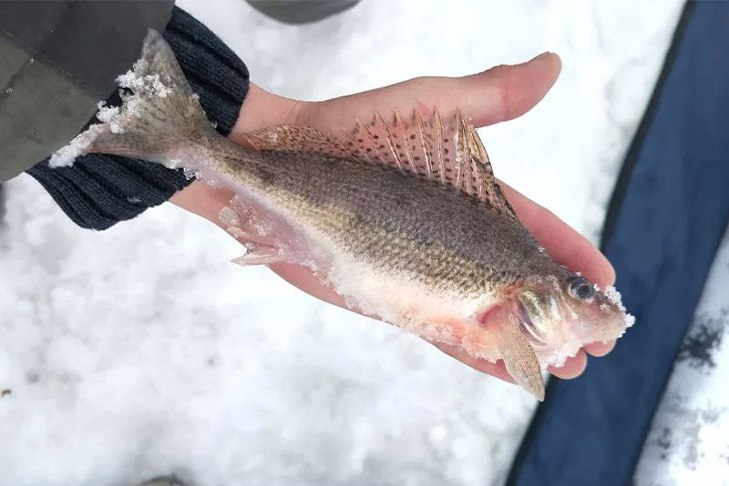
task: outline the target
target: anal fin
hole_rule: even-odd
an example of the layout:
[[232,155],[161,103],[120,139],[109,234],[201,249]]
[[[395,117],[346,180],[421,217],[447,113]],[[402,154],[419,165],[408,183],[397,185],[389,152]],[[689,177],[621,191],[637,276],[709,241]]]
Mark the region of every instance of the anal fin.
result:
[[239,196],[235,196],[219,214],[219,220],[228,233],[241,243],[247,250],[245,254],[232,260],[233,263],[246,266],[255,265],[267,265],[282,262],[296,263],[310,266],[318,261],[315,254],[308,245],[305,237],[289,223],[273,211],[265,209],[262,205],[250,204]]
[[231,262],[242,266],[261,265],[267,265],[286,261],[286,258],[282,254],[282,250],[269,246],[251,246],[246,253],[241,256],[231,260]]

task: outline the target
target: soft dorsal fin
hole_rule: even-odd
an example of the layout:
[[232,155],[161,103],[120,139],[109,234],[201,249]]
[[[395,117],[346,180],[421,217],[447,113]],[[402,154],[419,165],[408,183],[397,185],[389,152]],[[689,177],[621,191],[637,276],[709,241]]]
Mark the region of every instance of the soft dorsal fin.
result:
[[500,213],[518,220],[517,216],[503,194],[494,176],[487,153],[473,125],[458,111],[445,123],[436,110],[429,119],[424,121],[415,111],[407,121],[396,113],[389,122],[377,113],[367,125],[358,122],[351,132],[339,138],[326,135],[312,127],[282,125],[252,132],[246,135],[246,140],[257,150],[313,152],[328,156],[376,164],[439,183],[459,190],[486,203]]
[[328,136],[317,129],[305,126],[279,125],[244,134],[244,139],[256,150],[292,152],[290,151],[312,152],[337,158],[343,158],[348,159],[352,158],[350,151],[344,148],[342,142],[333,137]]

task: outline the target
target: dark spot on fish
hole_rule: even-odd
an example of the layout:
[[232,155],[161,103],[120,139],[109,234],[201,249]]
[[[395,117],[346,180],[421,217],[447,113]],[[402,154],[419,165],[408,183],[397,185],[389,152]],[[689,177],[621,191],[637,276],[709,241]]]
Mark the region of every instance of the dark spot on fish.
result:
[[449,149],[445,148],[444,151],[445,154],[448,154],[449,153]]
[[398,150],[399,148],[400,150],[401,146],[400,144],[396,144],[395,146]]
[[359,139],[358,140],[359,143],[363,143],[364,141],[365,140],[361,138]]
[[1,390],[0,391],[0,398],[11,395],[12,394],[12,390],[10,389],[3,389]]
[[368,147],[367,149],[366,147],[366,152],[368,152],[368,153],[372,151],[372,148]]
[[444,140],[444,143],[448,143],[449,141],[448,137],[447,139],[446,137]]
[[419,161],[420,159],[420,157],[419,156],[416,156],[415,155],[414,160]]
[[416,134],[411,134],[410,137],[411,140],[414,140],[416,136],[414,135]]
[[380,139],[379,138],[379,135],[375,134],[374,136],[373,134],[373,138],[376,140]]
[[380,144],[379,147],[381,149],[382,149],[386,146],[384,144]]

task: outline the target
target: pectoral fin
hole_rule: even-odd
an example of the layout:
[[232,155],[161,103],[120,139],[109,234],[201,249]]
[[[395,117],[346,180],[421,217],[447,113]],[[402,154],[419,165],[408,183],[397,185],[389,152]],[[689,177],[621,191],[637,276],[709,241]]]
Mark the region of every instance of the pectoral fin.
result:
[[544,401],[545,387],[538,358],[534,350],[526,338],[520,331],[517,324],[510,319],[506,319],[501,325],[500,330],[496,332],[500,353],[505,364],[506,369],[516,382],[540,401]]

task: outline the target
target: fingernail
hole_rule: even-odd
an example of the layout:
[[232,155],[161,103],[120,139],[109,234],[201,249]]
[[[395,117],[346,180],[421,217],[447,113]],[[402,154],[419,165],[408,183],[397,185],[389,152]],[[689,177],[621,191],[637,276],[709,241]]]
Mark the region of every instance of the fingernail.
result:
[[539,60],[547,57],[551,55],[553,53],[550,51],[545,51],[532,59],[528,62],[531,62]]

